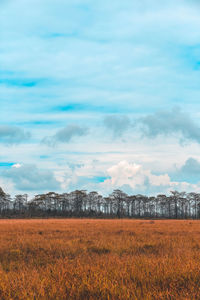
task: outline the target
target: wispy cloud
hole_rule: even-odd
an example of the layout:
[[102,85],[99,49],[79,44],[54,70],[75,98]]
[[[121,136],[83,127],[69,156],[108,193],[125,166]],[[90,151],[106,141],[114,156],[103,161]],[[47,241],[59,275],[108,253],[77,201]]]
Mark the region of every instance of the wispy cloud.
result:
[[150,138],[154,138],[160,135],[168,136],[180,134],[182,139],[188,141],[186,140],[194,141],[200,144],[200,126],[191,118],[189,114],[184,112],[179,108],[175,108],[170,111],[162,111],[147,115],[139,119],[139,123],[142,124],[142,130],[144,135]]
[[12,144],[16,144],[21,143],[27,141],[30,137],[31,136],[30,132],[27,132],[23,129],[19,127],[2,125],[0,127],[0,141],[1,143]]
[[81,127],[77,125],[68,125],[68,126],[64,128],[57,131],[54,135],[49,137],[45,137],[42,141],[44,143],[50,146],[54,146],[57,143],[69,143],[72,139],[80,137],[87,135],[88,131],[88,129],[84,127]]
[[115,115],[107,115],[109,116],[105,116],[103,121],[104,125],[106,128],[106,130],[110,131],[113,135],[113,137],[121,137],[126,131],[130,126],[131,124],[129,117],[124,115],[120,116],[122,115],[117,116]]

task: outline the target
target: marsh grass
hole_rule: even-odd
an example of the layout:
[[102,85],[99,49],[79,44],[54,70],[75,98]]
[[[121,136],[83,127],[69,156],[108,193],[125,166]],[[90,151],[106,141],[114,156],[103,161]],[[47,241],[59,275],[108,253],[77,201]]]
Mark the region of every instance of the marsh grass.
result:
[[118,220],[82,220],[78,219],[62,220],[48,219],[50,220],[0,220],[0,299],[84,299],[186,299],[200,299],[200,221],[178,221],[168,220],[164,221]]

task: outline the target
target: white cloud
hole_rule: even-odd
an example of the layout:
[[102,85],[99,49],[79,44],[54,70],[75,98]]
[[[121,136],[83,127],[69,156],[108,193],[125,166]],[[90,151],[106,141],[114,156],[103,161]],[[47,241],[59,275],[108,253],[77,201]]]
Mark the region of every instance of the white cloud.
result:
[[133,163],[129,163],[126,161],[122,161],[115,165],[113,166],[107,170],[108,175],[112,178],[106,179],[102,185],[111,185],[113,188],[117,187],[121,187],[124,185],[128,185],[133,189],[139,186],[145,186],[145,184],[156,186],[166,186],[170,184],[170,179],[168,175],[167,174],[161,175],[153,175],[150,170],[146,170],[140,165]]
[[186,182],[177,182],[171,180],[168,174],[154,175],[151,170],[146,169],[141,165],[133,163],[130,163],[126,161],[120,161],[119,163],[107,169],[107,173],[110,177],[100,184],[102,191],[103,189],[107,192],[111,192],[114,189],[119,188],[131,194],[135,194],[140,193],[148,195],[155,195],[159,193],[165,193],[169,194],[171,190],[185,191],[189,192],[192,191],[196,191],[196,192],[200,191],[200,182],[197,184],[193,184]]
[[16,168],[20,168],[22,165],[18,163],[15,164],[11,167]]

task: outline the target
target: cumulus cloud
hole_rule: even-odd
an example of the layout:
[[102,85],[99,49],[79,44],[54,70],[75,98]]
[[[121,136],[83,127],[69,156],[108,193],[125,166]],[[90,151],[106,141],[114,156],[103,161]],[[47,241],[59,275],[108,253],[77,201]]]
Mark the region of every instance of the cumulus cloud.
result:
[[151,186],[157,187],[162,186],[162,187],[167,186],[170,184],[170,179],[168,175],[169,174],[159,175],[153,175],[150,170],[145,170],[141,165],[133,163],[130,163],[126,161],[122,161],[117,164],[111,167],[107,170],[107,172],[110,177],[110,178],[105,180],[102,184],[102,186],[109,186],[113,188],[117,188],[121,187],[128,186],[134,191],[135,190],[142,190],[146,192],[147,188]]
[[142,130],[145,136],[152,138],[156,137],[160,135],[168,136],[173,135],[180,134],[182,141],[187,140],[194,141],[200,144],[200,125],[196,124],[188,114],[183,112],[180,108],[174,108],[170,111],[162,111],[147,115],[139,119],[139,122],[142,126]]
[[17,144],[25,141],[30,138],[31,135],[30,132],[26,132],[22,129],[19,127],[13,126],[9,126],[3,125],[1,126],[0,127],[0,141],[1,143],[12,144]]
[[124,133],[130,126],[131,124],[130,120],[127,116],[113,115],[108,115],[110,116],[106,116],[103,121],[104,125],[105,126],[107,130],[111,131],[113,135],[113,137],[121,137]]
[[184,181],[173,181],[168,174],[163,174],[157,175],[153,174],[151,170],[146,169],[141,165],[133,163],[130,163],[126,161],[122,161],[117,164],[109,168],[107,171],[109,178],[99,185],[108,192],[110,192],[114,189],[119,188],[126,192],[130,194],[135,194],[140,193],[148,195],[154,195],[160,193],[164,193],[168,194],[171,190],[188,191],[188,192],[193,191],[200,192],[200,184],[195,184],[188,182]]
[[8,170],[4,170],[1,174],[5,178],[10,179],[10,180],[13,184],[16,190],[23,191],[43,191],[56,190],[60,188],[60,185],[56,179],[53,172],[49,170],[41,170],[37,168],[37,166],[31,164],[21,165],[17,164],[12,167],[12,168]]
[[70,142],[73,138],[77,137],[81,137],[87,135],[88,131],[88,129],[84,127],[81,127],[77,125],[68,125],[68,126],[64,128],[57,131],[54,135],[49,137],[45,137],[42,141],[44,143],[50,146],[52,146],[59,142],[60,143],[66,143]]
[[174,171],[171,175],[172,178],[177,181],[186,181],[190,183],[196,183],[200,182],[200,162],[196,159],[191,157],[189,158],[188,158],[182,166]]
[[200,175],[200,162],[197,160],[191,157],[190,157],[181,168],[180,171],[187,174],[198,175]]

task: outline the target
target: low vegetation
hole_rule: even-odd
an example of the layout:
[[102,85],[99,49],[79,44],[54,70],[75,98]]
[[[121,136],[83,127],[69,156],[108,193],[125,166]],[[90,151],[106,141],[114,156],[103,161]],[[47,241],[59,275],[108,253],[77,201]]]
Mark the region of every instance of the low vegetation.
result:
[[200,222],[193,220],[129,220],[125,219],[117,220],[65,219],[55,219],[35,220],[0,220],[0,299],[60,299],[132,299],[200,299]]

